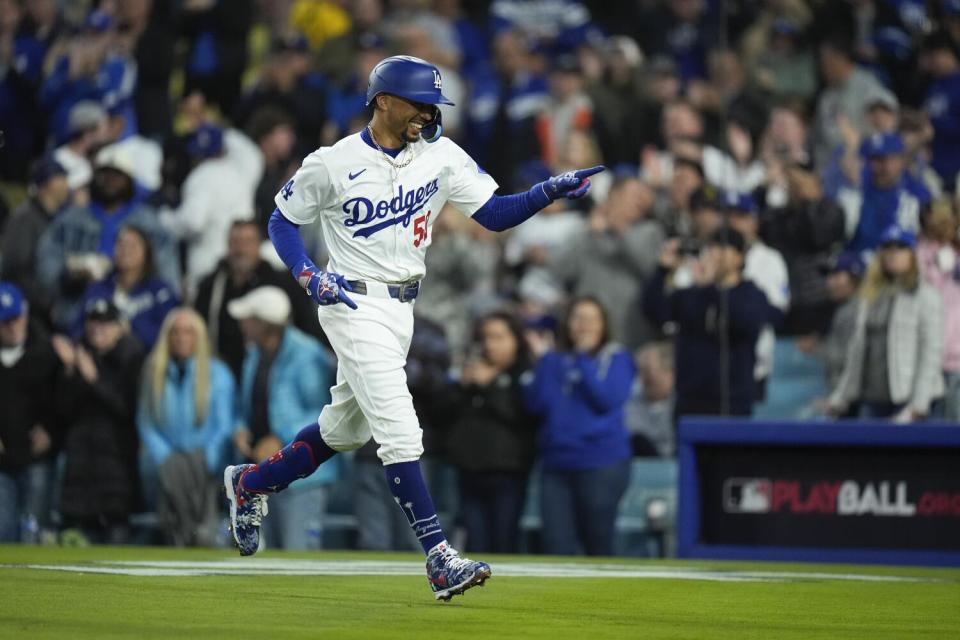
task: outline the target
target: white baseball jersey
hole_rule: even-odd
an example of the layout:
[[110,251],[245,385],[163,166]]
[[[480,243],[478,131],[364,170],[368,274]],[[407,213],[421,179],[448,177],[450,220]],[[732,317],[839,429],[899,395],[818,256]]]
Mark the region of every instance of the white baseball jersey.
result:
[[424,255],[432,240],[432,225],[447,201],[465,215],[472,216],[493,194],[499,185],[456,144],[443,136],[432,144],[421,140],[408,144],[392,162],[400,165],[413,155],[412,161],[405,167],[394,169],[381,151],[371,146],[357,133],[344,138],[331,147],[320,148],[305,158],[299,170],[274,198],[278,208],[287,219],[297,224],[309,224],[318,217],[330,256],[326,270],[354,278],[386,282],[404,282],[421,278],[425,275]]

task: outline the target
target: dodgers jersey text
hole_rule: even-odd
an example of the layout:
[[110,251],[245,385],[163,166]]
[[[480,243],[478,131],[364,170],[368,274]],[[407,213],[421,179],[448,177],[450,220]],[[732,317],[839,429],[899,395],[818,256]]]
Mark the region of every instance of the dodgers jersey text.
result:
[[445,203],[449,202],[464,215],[470,216],[489,200],[498,186],[457,144],[444,137],[431,144],[421,140],[408,144],[397,158],[400,162],[413,153],[413,161],[397,171],[386,162],[381,151],[372,147],[357,133],[343,139],[331,147],[323,147],[306,157],[300,169],[275,197],[277,207],[287,219],[297,224],[309,224],[319,217],[330,258],[327,269],[353,279],[369,279],[384,282],[403,282],[422,278],[425,272],[424,255],[432,240],[432,226]]

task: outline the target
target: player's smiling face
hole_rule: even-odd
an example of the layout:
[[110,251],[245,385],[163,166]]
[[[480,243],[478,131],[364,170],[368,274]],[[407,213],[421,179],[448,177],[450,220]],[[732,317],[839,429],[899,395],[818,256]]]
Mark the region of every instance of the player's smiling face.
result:
[[430,104],[411,101],[397,96],[391,96],[390,105],[388,109],[388,120],[391,129],[399,139],[406,143],[418,141],[422,130],[433,120],[436,107]]

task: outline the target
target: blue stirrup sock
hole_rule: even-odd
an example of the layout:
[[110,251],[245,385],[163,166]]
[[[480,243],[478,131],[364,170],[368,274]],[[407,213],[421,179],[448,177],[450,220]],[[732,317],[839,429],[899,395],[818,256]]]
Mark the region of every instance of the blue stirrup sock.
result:
[[408,462],[384,465],[385,475],[390,489],[396,501],[403,511],[426,554],[439,544],[446,541],[431,498],[422,475],[419,461]]
[[309,476],[324,462],[337,453],[322,440],[318,423],[314,422],[299,431],[292,442],[269,458],[243,473],[240,480],[241,488],[252,493],[274,493],[284,489],[295,480]]

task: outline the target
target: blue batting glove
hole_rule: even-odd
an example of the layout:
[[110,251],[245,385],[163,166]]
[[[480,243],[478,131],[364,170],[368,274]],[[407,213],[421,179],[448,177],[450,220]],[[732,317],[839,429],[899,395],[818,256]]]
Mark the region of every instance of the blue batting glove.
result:
[[342,302],[352,309],[357,309],[357,305],[345,292],[353,290],[343,275],[333,273],[323,272],[310,262],[304,262],[300,268],[294,270],[294,275],[300,285],[304,290],[318,305],[325,306]]
[[545,193],[552,201],[564,197],[571,199],[579,198],[587,193],[591,185],[588,177],[605,170],[603,164],[592,168],[566,172],[558,176],[552,177],[541,184]]

